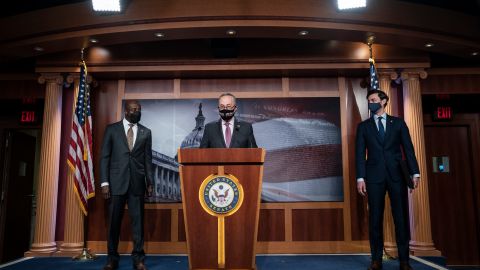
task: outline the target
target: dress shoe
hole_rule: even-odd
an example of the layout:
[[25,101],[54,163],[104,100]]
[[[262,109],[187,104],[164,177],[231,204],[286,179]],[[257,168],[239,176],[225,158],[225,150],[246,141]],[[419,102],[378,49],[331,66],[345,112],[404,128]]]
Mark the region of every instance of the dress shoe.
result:
[[408,261],[402,261],[404,262],[400,262],[400,266],[399,269],[402,270],[412,270],[414,269],[410,266]]
[[118,268],[118,261],[110,260],[109,260],[105,266],[104,265],[103,270],[114,270]]
[[144,262],[140,261],[141,262],[136,263],[133,265],[133,269],[138,270],[147,270],[146,266],[145,266]]
[[372,261],[370,267],[369,266],[368,270],[381,270],[382,268],[382,262],[380,261]]

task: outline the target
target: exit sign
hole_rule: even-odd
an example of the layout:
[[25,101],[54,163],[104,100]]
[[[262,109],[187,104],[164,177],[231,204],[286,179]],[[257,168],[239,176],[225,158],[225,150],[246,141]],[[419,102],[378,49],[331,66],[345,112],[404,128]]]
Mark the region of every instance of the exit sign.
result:
[[20,122],[25,124],[28,123],[34,123],[36,122],[36,118],[35,111],[21,111],[21,115]]
[[436,106],[433,113],[433,119],[439,121],[448,121],[453,119],[453,111],[451,106],[447,105],[441,106],[443,105],[438,105],[440,106]]

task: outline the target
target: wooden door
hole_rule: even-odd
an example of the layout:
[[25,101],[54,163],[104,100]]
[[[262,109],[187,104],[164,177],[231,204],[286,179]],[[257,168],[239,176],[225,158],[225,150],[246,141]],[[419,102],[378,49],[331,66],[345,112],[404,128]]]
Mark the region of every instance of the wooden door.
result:
[[[479,165],[476,157],[478,144],[475,140],[479,140],[475,122],[466,122],[461,123],[438,124],[432,123],[425,125],[426,147],[431,221],[432,227],[432,237],[435,245],[447,259],[447,265],[480,265],[479,246],[480,240],[479,207],[479,188],[478,169]],[[433,157],[443,157],[449,157],[449,172],[433,172]]]

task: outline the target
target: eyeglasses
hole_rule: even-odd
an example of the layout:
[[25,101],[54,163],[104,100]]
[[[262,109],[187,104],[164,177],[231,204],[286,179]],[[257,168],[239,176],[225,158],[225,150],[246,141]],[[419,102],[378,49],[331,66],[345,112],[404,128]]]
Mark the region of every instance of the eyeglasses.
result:
[[221,105],[217,107],[219,108],[217,109],[222,110],[234,110],[236,107],[236,105],[229,105],[225,106]]

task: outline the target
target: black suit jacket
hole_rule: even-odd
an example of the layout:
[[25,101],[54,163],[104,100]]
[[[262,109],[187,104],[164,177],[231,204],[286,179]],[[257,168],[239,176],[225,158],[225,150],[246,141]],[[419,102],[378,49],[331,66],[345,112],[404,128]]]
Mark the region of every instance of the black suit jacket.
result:
[[142,125],[138,124],[137,136],[132,151],[129,150],[127,139],[122,121],[108,125],[105,131],[101,152],[100,167],[100,177],[101,183],[108,182],[110,186],[110,191],[112,195],[125,195],[129,188],[136,195],[140,195],[145,194],[146,184],[153,185],[152,162],[152,137],[150,129]]
[[[240,121],[238,119],[234,119],[234,123],[235,127],[233,127],[232,132],[232,137],[230,145],[230,148],[258,148],[254,137],[252,125],[246,122]],[[200,148],[226,148],[225,142],[222,129],[222,120],[210,122],[206,125],[200,146]]]
[[400,162],[402,159],[402,153],[401,148],[403,148],[410,175],[419,174],[419,170],[408,128],[403,119],[387,115],[386,124],[386,132],[383,145],[381,142],[376,124],[372,117],[360,123],[357,128],[356,141],[356,178],[364,178],[366,182],[373,183],[377,183],[389,179],[395,182],[402,181],[403,177]]

